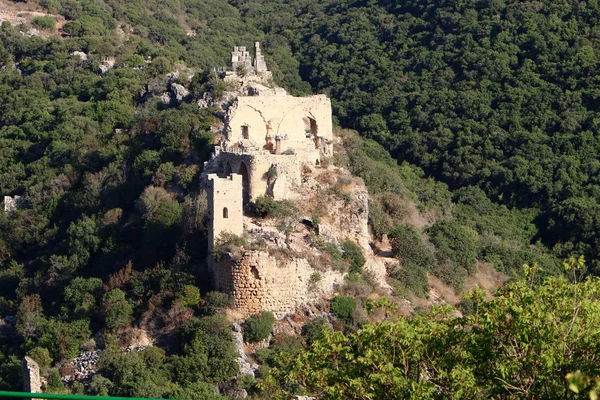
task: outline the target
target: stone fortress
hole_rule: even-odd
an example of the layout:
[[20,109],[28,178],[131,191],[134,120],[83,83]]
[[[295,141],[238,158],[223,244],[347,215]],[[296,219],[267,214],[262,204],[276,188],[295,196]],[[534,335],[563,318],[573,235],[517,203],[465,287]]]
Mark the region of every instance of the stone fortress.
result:
[[[265,228],[259,228],[243,213],[247,205],[261,196],[268,196],[276,200],[302,200],[302,186],[306,187],[306,171],[316,170],[325,160],[333,155],[332,113],[330,100],[324,95],[297,97],[289,95],[285,90],[267,86],[271,76],[256,42],[254,62],[245,47],[235,47],[231,57],[232,72],[220,70],[222,79],[238,84],[239,90],[226,109],[222,134],[209,161],[205,163],[201,180],[207,191],[209,214],[209,262],[216,288],[230,294],[235,308],[245,312],[271,311],[281,313],[292,311],[296,307],[315,299],[314,283],[309,282],[316,272],[305,258],[277,259],[267,250],[243,250],[243,254],[237,258],[215,259],[212,255],[222,234],[227,232],[239,236],[258,233],[265,236]],[[349,222],[347,227],[337,225],[342,230],[361,232],[354,237],[367,236],[368,196],[365,189],[357,196],[361,202],[357,207],[362,214],[360,220]],[[330,292],[343,280],[343,274],[333,271],[320,271],[323,278],[319,294]],[[268,233],[276,237],[279,233],[274,230]],[[244,75],[237,73],[242,67]]]

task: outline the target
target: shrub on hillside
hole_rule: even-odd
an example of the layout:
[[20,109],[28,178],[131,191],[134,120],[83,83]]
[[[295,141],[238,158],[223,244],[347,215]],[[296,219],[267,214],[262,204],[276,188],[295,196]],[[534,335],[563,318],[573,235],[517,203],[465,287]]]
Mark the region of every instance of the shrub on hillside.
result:
[[435,262],[435,258],[432,251],[424,244],[419,232],[411,226],[405,225],[398,226],[388,235],[392,246],[393,255],[401,261],[405,265],[412,264],[429,270]]
[[60,373],[59,373],[58,369],[52,369],[48,377],[48,388],[52,390],[52,391],[56,391],[60,390],[64,388],[63,382],[62,382]]
[[293,215],[297,212],[297,208],[295,206],[291,201],[287,200],[283,200],[279,201],[267,196],[259,196],[254,203],[254,212],[258,215],[264,218],[269,217],[273,218],[277,218],[288,217]]
[[393,272],[393,276],[403,287],[409,290],[418,297],[426,297],[429,289],[428,281],[426,273],[422,267],[412,263],[409,263]]
[[330,306],[331,308],[331,313],[341,320],[348,322],[352,322],[352,316],[356,308],[357,304],[355,299],[351,297],[341,296],[336,296],[331,302]]
[[246,322],[244,326],[244,336],[246,341],[254,343],[267,339],[272,331],[275,320],[274,315],[270,312],[266,312],[262,311],[259,316],[251,316]]
[[437,221],[428,231],[431,241],[437,248],[437,255],[439,262],[450,260],[456,263],[458,267],[464,268],[469,273],[474,273],[476,265],[476,257],[478,253],[480,245],[480,238],[476,231],[469,227],[462,225],[456,221]]
[[230,306],[231,302],[231,297],[226,293],[216,291],[212,291],[205,294],[205,307],[204,309],[207,314],[212,315],[218,312],[219,309],[222,309]]
[[32,20],[32,24],[37,27],[39,28],[46,29],[52,29],[56,26],[56,21],[53,17],[49,16],[37,16],[39,17],[34,17]]
[[302,328],[302,334],[305,338],[308,345],[312,344],[315,341],[320,339],[324,337],[323,333],[327,326],[327,322],[325,318],[320,317],[312,320],[306,323]]
[[117,288],[106,293],[103,300],[103,307],[104,311],[106,328],[111,331],[114,331],[129,324],[133,318],[133,308],[126,299],[125,294],[122,290]]
[[368,223],[372,233],[375,238],[379,240],[392,229],[393,225],[392,221],[389,215],[385,211],[380,203],[377,199],[369,200],[369,208]]
[[344,259],[350,262],[349,268],[349,272],[358,274],[362,273],[362,268],[366,261],[361,248],[357,244],[350,240],[346,240],[342,243],[343,257]]

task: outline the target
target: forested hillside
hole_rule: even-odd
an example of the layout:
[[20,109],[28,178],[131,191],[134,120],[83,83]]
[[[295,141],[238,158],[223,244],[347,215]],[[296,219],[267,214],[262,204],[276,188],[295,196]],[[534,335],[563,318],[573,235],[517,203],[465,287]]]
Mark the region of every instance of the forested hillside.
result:
[[283,2],[267,1],[235,1],[247,18],[267,32],[284,36],[290,41],[302,66],[301,74],[316,90],[328,93],[334,101],[336,114],[343,125],[354,128],[385,145],[396,158],[418,164],[429,174],[456,188],[471,185],[481,187],[492,200],[514,207],[533,207],[542,211],[536,220],[540,238],[562,256],[575,252],[584,252],[595,260],[598,256],[599,224],[598,140],[599,95],[600,5],[595,1],[438,1],[429,0],[349,2]]
[[[600,187],[598,183],[600,140],[598,134],[600,83],[596,78],[600,47],[600,5],[595,1],[442,1],[424,0],[359,2],[299,0],[208,1],[192,0],[29,0],[29,5],[67,20],[59,32],[49,17],[34,24],[51,38],[24,35],[28,28],[3,23],[0,28],[0,196],[22,196],[15,213],[0,211],[0,318],[0,364],[0,389],[21,389],[21,358],[27,354],[39,362],[50,390],[126,396],[171,397],[179,399],[220,398],[215,385],[236,384],[257,398],[276,398],[306,391],[327,398],[401,397],[503,397],[552,398],[556,391],[568,393],[563,377],[578,370],[597,376],[597,280],[572,286],[564,279],[553,279],[539,286],[546,276],[562,274],[559,258],[585,253],[591,274],[599,274]],[[260,39],[275,82],[295,94],[326,93],[332,98],[336,123],[359,133],[338,130],[341,140],[334,162],[362,178],[370,191],[370,226],[375,242],[387,236],[402,267],[389,273],[397,296],[428,296],[428,276],[435,275],[458,292],[483,261],[515,281],[494,301],[473,297],[460,304],[464,320],[447,312],[378,325],[368,323],[397,317],[394,304],[370,302],[367,276],[349,278],[345,294],[332,301],[335,334],[321,320],[305,325],[303,338],[278,338],[254,357],[262,364],[256,380],[234,379],[238,369],[229,323],[220,311],[228,304],[226,296],[211,290],[206,268],[206,197],[198,186],[202,163],[208,156],[222,115],[216,107],[200,108],[196,102],[206,93],[217,96],[227,88],[209,70],[226,65],[233,45],[248,45]],[[93,381],[65,388],[60,378],[66,364],[83,349],[104,348]],[[153,333],[156,346],[123,354],[121,350],[136,333],[135,327]],[[386,345],[390,340],[406,342],[414,352],[400,363]],[[424,228],[406,222],[412,206],[431,217]],[[182,100],[160,98],[176,82],[191,90]],[[534,337],[541,340],[522,358],[511,356]],[[364,359],[354,342],[378,350]],[[583,260],[565,265],[585,276]],[[521,280],[523,263],[532,264],[526,283]],[[494,341],[504,344],[510,358],[492,348]],[[342,374],[330,374],[337,356]],[[382,381],[361,381],[368,372]],[[369,364],[369,368],[354,364],[355,356]],[[502,318],[512,312],[517,325]],[[477,329],[462,337],[464,326]],[[578,375],[582,387],[592,383]]]

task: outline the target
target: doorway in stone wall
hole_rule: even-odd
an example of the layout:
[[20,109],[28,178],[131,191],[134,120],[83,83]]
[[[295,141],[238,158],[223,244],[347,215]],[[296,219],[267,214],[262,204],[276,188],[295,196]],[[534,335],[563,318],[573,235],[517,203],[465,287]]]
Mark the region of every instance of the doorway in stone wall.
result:
[[241,162],[238,174],[242,175],[243,202],[243,206],[245,207],[250,201],[250,197],[249,188],[250,190],[249,173],[248,168],[244,162]]
[[249,127],[246,125],[242,125],[242,135],[243,139],[249,139]]

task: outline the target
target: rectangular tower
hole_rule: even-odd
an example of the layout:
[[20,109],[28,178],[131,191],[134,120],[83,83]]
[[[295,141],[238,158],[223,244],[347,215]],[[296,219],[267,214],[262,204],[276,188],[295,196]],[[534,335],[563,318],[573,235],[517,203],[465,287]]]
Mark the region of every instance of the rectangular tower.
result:
[[255,42],[255,51],[254,68],[257,73],[262,72],[266,72],[267,70],[267,66],[263,56],[261,52],[260,43],[261,42]]
[[243,207],[242,202],[243,182],[242,175],[236,174],[232,174],[228,177],[224,178],[219,178],[217,174],[208,174],[208,190],[207,194],[208,202],[209,221],[208,244],[209,254],[211,254],[218,239],[223,232],[228,232],[240,236],[243,234]]

